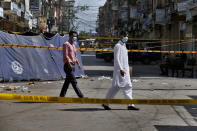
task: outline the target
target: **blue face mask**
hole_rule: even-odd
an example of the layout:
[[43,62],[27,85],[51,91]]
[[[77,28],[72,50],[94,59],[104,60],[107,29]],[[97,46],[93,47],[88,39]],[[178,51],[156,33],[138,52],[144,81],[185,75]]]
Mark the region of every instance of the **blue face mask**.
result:
[[122,42],[125,43],[128,41],[128,37],[123,37]]
[[73,41],[77,41],[77,37],[73,37]]

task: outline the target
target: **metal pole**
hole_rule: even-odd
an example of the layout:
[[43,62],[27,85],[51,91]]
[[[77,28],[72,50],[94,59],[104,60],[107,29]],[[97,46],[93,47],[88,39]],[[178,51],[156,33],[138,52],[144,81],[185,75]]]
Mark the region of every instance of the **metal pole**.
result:
[[[65,24],[63,23],[63,13],[62,13],[62,15],[61,15],[61,33],[63,33],[63,24]],[[64,7],[64,5],[62,5],[62,8]],[[62,4],[64,4],[64,2]],[[64,10],[62,9],[62,10]],[[63,11],[62,11],[63,12]]]
[[68,33],[70,30],[70,0],[69,2],[68,15]]
[[61,28],[61,23],[60,25],[61,21],[60,23],[61,19],[60,14],[61,13],[60,9],[61,11],[61,6],[62,0],[59,0],[59,13],[58,18],[59,16],[58,20],[59,18],[59,27],[58,31],[60,34]]
[[48,26],[49,26],[49,34],[51,31],[51,0],[49,0],[49,14],[48,18],[49,22],[50,22]]

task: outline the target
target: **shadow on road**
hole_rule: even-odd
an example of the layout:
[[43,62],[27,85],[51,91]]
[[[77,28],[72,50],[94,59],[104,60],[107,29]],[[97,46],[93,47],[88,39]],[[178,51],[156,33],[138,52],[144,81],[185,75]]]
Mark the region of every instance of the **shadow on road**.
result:
[[169,126],[159,125],[155,125],[155,128],[159,131],[197,131],[197,126]]
[[[57,109],[60,111],[68,111],[81,112],[88,112],[101,111],[107,111],[102,108],[73,108],[71,109]],[[125,109],[112,109],[112,111],[117,110],[127,110]]]
[[113,75],[113,71],[105,70],[85,70],[85,74],[87,74],[89,76],[108,76],[112,77]]
[[[196,117],[197,119],[197,105],[185,105],[184,107],[191,115],[192,116],[193,116],[195,121],[197,121]],[[193,99],[197,99],[197,96],[188,96]],[[197,131],[197,129],[195,130]]]
[[[197,105],[193,104],[193,105],[179,105],[179,106],[183,106],[187,111],[193,118],[197,122]],[[187,96],[190,97],[191,99],[197,99],[197,96]],[[179,116],[181,117],[178,113]],[[197,128],[196,131],[197,131]],[[178,105],[177,105],[178,106]]]
[[38,104],[43,103],[43,104],[47,102],[14,102],[12,103],[23,104]]

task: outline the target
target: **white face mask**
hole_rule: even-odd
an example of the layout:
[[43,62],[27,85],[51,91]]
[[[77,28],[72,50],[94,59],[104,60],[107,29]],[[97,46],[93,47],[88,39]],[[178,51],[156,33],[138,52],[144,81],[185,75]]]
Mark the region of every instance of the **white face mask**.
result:
[[73,37],[73,41],[77,41],[77,37]]
[[128,41],[128,37],[123,37],[122,42],[125,43]]

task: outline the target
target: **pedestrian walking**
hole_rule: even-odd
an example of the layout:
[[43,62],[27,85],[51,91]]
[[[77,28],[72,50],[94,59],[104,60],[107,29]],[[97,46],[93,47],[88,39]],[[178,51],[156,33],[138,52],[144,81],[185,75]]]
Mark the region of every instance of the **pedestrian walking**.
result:
[[[128,33],[124,31],[123,30],[120,34],[120,38],[119,42],[115,45],[114,50],[114,66],[113,77],[112,86],[109,90],[106,96],[106,99],[113,99],[116,94],[117,94],[120,89],[122,90],[126,99],[132,99],[132,85],[130,77],[129,67],[128,58],[128,51],[126,47],[126,43],[128,40]],[[128,105],[128,110],[139,110],[139,108],[136,108],[133,104],[129,104],[131,105]],[[101,105],[103,106],[105,110],[111,110],[111,108],[106,104]]]
[[169,54],[165,54],[163,57],[163,61],[160,65],[160,69],[162,74],[160,75],[164,75],[168,76],[168,70],[170,67],[170,65]]
[[70,83],[71,83],[75,91],[78,96],[78,97],[82,98],[83,96],[83,95],[78,86],[77,83],[76,79],[74,75],[75,69],[75,64],[77,64],[81,69],[81,67],[76,54],[76,50],[75,46],[74,41],[77,37],[77,32],[73,31],[70,31],[69,34],[69,40],[63,44],[63,58],[64,66],[64,70],[66,74],[66,78],[61,91],[60,93],[60,97],[64,97],[65,96]]

